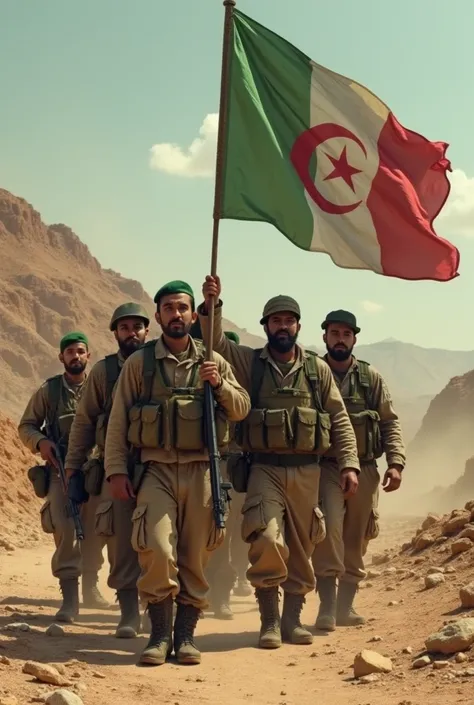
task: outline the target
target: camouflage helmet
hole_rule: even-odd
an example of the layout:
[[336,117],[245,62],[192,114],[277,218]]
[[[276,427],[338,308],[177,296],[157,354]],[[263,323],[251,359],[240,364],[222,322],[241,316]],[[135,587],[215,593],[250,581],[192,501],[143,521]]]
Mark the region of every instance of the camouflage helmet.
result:
[[111,331],[115,330],[120,319],[135,317],[143,319],[147,327],[150,322],[149,316],[144,307],[140,304],[130,302],[121,305],[113,312],[109,327]]

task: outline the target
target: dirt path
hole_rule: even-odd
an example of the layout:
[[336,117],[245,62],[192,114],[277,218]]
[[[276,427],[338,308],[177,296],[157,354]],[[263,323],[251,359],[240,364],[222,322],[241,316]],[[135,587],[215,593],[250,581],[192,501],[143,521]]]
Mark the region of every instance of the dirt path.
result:
[[[420,593],[419,583],[406,581],[396,584],[391,576],[360,592],[358,608],[372,619],[366,626],[354,629],[340,629],[333,634],[316,636],[313,645],[300,647],[285,645],[280,650],[268,652],[256,649],[258,616],[254,598],[234,598],[233,605],[236,615],[234,622],[222,622],[208,616],[198,624],[198,643],[203,653],[202,665],[195,667],[180,667],[173,662],[158,668],[139,668],[135,665],[137,654],[146,642],[145,636],[132,641],[116,641],[112,635],[118,612],[114,610],[100,613],[84,610],[77,625],[66,627],[66,637],[48,637],[44,633],[58,605],[56,585],[50,574],[50,546],[32,550],[19,550],[10,555],[0,552],[0,654],[11,658],[11,665],[0,665],[0,704],[5,693],[16,696],[19,704],[41,701],[42,696],[53,689],[39,684],[21,672],[24,660],[30,659],[51,663],[66,664],[74,659],[79,660],[65,667],[72,680],[84,684],[83,699],[86,705],[159,704],[189,705],[197,703],[236,705],[252,703],[256,705],[340,705],[349,702],[359,705],[444,705],[448,702],[474,703],[474,679],[446,678],[442,671],[411,671],[412,656],[402,654],[404,647],[412,646],[415,654],[423,649],[423,639],[442,624],[446,614],[457,606],[455,585],[440,592]],[[356,684],[352,677],[353,656],[363,648],[372,648],[392,658],[395,670],[372,684]],[[402,523],[388,525],[381,540],[374,543],[373,551],[397,539],[399,543],[413,533],[412,526]],[[307,600],[303,617],[306,624],[313,624],[317,606],[314,595]],[[3,629],[7,624],[20,620],[30,624],[33,632],[13,632]],[[104,593],[112,602],[114,594],[105,585],[106,575],[104,570],[100,578]],[[381,643],[369,643],[376,634],[382,637]],[[389,607],[388,602],[393,599],[400,604]]]

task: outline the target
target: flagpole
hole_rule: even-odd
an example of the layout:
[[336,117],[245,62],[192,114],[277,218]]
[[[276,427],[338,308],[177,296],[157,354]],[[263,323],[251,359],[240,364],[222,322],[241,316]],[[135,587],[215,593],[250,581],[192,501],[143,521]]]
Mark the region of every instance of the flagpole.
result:
[[[216,276],[217,268],[219,228],[223,190],[223,170],[225,159],[225,140],[229,93],[228,89],[230,60],[230,53],[233,25],[233,11],[237,0],[223,0],[225,11],[222,51],[222,62],[217,143],[214,200],[211,263],[210,274]],[[208,331],[206,343],[206,359],[211,361],[214,341],[214,322],[215,300],[211,299],[207,313],[208,317]]]

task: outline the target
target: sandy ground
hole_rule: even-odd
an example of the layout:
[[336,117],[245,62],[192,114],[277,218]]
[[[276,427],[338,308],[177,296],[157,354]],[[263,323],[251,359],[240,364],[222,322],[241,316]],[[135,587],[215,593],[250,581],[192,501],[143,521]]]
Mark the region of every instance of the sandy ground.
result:
[[[113,633],[118,613],[116,609],[99,613],[83,610],[77,624],[65,627],[66,636],[49,638],[44,632],[59,604],[56,584],[50,573],[50,545],[32,550],[21,549],[9,554],[0,552],[0,654],[12,660],[10,665],[0,665],[0,703],[6,694],[16,696],[19,704],[41,701],[53,688],[39,683],[21,672],[24,661],[30,659],[53,664],[66,664],[66,671],[73,681],[83,683],[83,703],[96,705],[141,704],[139,705],[210,703],[269,705],[340,705],[349,702],[359,705],[439,705],[449,702],[474,703],[474,678],[447,678],[442,671],[410,669],[414,656],[423,650],[423,639],[439,627],[458,606],[456,583],[436,591],[422,592],[417,581],[397,581],[391,576],[379,580],[359,593],[358,607],[370,620],[367,625],[357,628],[340,628],[334,633],[316,635],[312,646],[285,645],[275,652],[256,649],[259,620],[254,597],[232,599],[236,618],[231,622],[222,622],[209,615],[199,622],[197,642],[203,653],[202,665],[182,667],[172,662],[157,668],[136,667],[137,655],[147,640],[144,636],[132,641],[114,640]],[[352,665],[355,654],[364,648],[372,648],[394,660],[394,671],[373,684],[359,684],[353,680]],[[387,522],[382,538],[373,543],[372,550],[378,551],[391,544],[400,543],[413,534],[414,521]],[[316,598],[311,594],[305,607],[303,621],[309,625],[313,624],[317,608]],[[21,620],[32,626],[33,632],[13,632],[4,629],[7,624]],[[102,592],[112,601],[113,593],[106,585],[106,574],[104,569],[101,575]],[[414,648],[412,656],[401,653],[406,646]],[[375,635],[383,637],[379,643],[369,643]],[[390,600],[397,600],[399,605],[387,606]]]

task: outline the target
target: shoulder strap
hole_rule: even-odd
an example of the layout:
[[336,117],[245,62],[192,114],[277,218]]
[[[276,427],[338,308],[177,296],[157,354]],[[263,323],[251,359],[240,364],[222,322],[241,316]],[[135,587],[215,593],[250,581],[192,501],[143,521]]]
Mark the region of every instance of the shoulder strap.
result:
[[316,408],[319,412],[323,412],[323,408],[320,389],[320,381],[317,363],[318,354],[312,351],[308,350],[306,352],[307,356],[304,362],[304,371],[311,388],[314,403]]
[[105,356],[106,378],[106,402],[110,401],[112,396],[113,390],[118,379],[120,374],[120,369],[119,364],[118,357],[117,353],[116,353]]
[[47,388],[48,410],[48,417],[47,422],[54,437],[53,440],[58,441],[59,439],[58,414],[61,397],[62,387],[62,374],[51,377],[46,380]]
[[156,369],[154,345],[147,344],[143,348],[143,388],[141,398],[141,403],[147,404],[151,401],[153,381]]
[[252,408],[256,408],[258,405],[258,400],[259,394],[263,381],[265,370],[265,361],[261,358],[262,348],[254,350],[251,371],[251,402]]
[[369,363],[358,359],[357,362],[357,374],[358,382],[363,392],[366,404],[366,406],[370,408],[371,404],[371,394],[372,390],[371,386],[370,367]]

